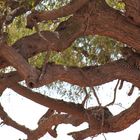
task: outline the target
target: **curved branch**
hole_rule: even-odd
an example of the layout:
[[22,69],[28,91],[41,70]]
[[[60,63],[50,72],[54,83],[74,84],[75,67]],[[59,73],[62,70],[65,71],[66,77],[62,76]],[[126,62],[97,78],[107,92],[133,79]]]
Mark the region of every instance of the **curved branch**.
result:
[[76,116],[81,119],[84,119],[84,115],[83,114],[84,110],[83,106],[80,105],[80,104],[68,103],[60,100],[52,99],[43,95],[39,94],[40,93],[34,92],[32,91],[27,88],[15,83],[11,83],[10,88],[12,89],[19,94],[20,94],[20,95],[32,100],[32,101],[36,101],[35,102],[47,107],[51,108],[58,111],[59,112],[65,112],[73,115]]
[[[134,66],[129,64],[129,63],[122,59],[123,60],[120,60],[103,65],[99,66],[92,66],[80,68],[76,67],[68,67],[60,65],[57,65],[52,63],[48,63],[47,66],[46,70],[42,79],[35,84],[34,87],[38,87],[42,86],[46,84],[49,84],[53,82],[58,80],[67,82],[73,84],[78,85],[82,87],[87,87],[87,86],[91,87],[99,85],[118,79],[122,79],[129,82],[133,83],[135,86],[140,87],[140,82],[139,84],[140,78],[140,71]],[[3,79],[1,82],[6,85],[6,83],[7,83],[8,86],[8,82],[7,82],[5,82],[6,78],[3,82]],[[13,80],[14,82],[15,77],[13,74]],[[12,75],[10,78],[12,79]],[[18,76],[17,74],[16,78]],[[17,78],[20,79],[20,78],[21,77]]]
[[[127,17],[126,17],[122,15],[117,11],[111,8],[106,4],[104,0],[94,0],[89,3],[87,9],[89,10],[87,11],[86,12],[84,8],[80,10],[77,13],[77,15],[81,15],[82,17],[80,18],[83,18],[84,14],[83,13],[87,14],[87,19],[85,22],[85,23],[87,26],[86,31],[85,29],[85,34],[89,35],[90,34],[95,35],[95,34],[107,36],[111,37],[115,39],[132,47],[137,50],[140,50],[140,37],[139,39],[140,33],[140,27],[136,26],[128,21]],[[81,14],[82,12],[82,15]]]
[[91,87],[99,85],[112,81],[112,80],[121,79],[125,80],[134,84],[135,86],[140,87],[140,82],[139,84],[140,78],[140,71],[134,67],[133,67],[124,60],[120,60],[103,65],[99,66],[92,66],[80,68],[76,67],[68,67],[60,65],[56,65],[52,63],[47,64],[46,73],[41,81],[35,85],[35,87],[39,87],[45,84],[48,84],[58,80],[67,82],[73,84],[78,85],[82,87],[86,87],[87,86]]
[[[9,25],[14,19],[16,17],[26,13],[26,12],[31,10],[32,8],[33,7],[29,4],[28,0],[23,1],[19,2],[13,0],[11,1],[12,0],[7,0],[7,6],[9,6],[12,10],[8,16],[6,18],[6,22],[5,20],[6,25]],[[42,0],[35,0],[34,2],[34,6],[38,5]]]
[[[60,65],[52,64],[53,63],[48,63],[47,66],[45,73],[42,79],[35,85],[33,86],[38,87],[43,86],[43,85],[52,83],[53,82],[58,80],[65,81],[69,83],[78,85],[82,87],[87,87],[87,86],[91,87],[99,85],[118,79],[122,79],[129,82],[133,83],[135,86],[140,87],[140,82],[139,84],[140,78],[140,72],[136,67],[132,66],[124,60],[123,59],[117,61],[100,66],[92,66],[80,68],[76,67],[68,67]],[[17,74],[15,71],[10,77],[11,81],[16,82],[20,80],[22,80]],[[8,80],[8,77],[0,80],[1,86],[4,84],[6,86],[7,84],[7,88],[10,84],[10,83],[4,81]]]
[[70,133],[69,135],[72,135],[76,140],[80,139],[84,139],[88,137],[97,135],[98,134],[112,132],[118,132],[127,128],[131,125],[133,124],[140,119],[140,111],[137,109],[140,108],[140,96],[131,107],[123,111],[117,115],[113,117],[111,117],[107,120],[105,120],[104,127],[101,129],[103,130],[99,129],[98,129],[93,126],[94,127],[90,128],[77,132]]
[[32,86],[37,80],[39,76],[39,70],[38,72],[35,68],[28,64],[26,60],[18,53],[16,51],[14,48],[10,47],[5,44],[0,44],[1,52],[0,50],[0,55],[4,58],[15,68],[16,68],[18,72],[21,76],[22,77],[26,80],[28,86],[31,87],[32,87]]
[[[41,35],[45,38],[47,39],[45,40],[37,33],[35,33],[31,35],[24,37],[15,42],[12,46],[12,47],[26,59],[27,59],[37,54],[38,53],[45,51],[51,50],[59,52],[64,50],[69,47],[72,43],[78,36],[82,35],[83,31],[82,26],[80,26],[80,22],[79,20],[77,24],[77,19],[70,18],[65,26],[66,30],[64,30],[58,31],[58,33],[46,31],[41,31]],[[9,65],[4,59],[0,58],[0,68],[3,68]],[[46,41],[47,40],[49,41]]]
[[[115,116],[111,116],[105,120],[102,130],[101,131],[101,126],[99,126],[100,122],[99,122],[91,116],[90,115],[90,120],[92,117],[92,124],[90,129],[84,130],[80,132],[74,132],[73,135],[76,139],[77,137],[83,139],[89,136],[93,136],[97,134],[111,132],[117,132],[122,130],[128,127],[135,122],[140,119],[140,111],[137,110],[137,108],[140,108],[140,97],[139,97],[132,106],[119,114]],[[55,109],[61,112],[66,112],[73,115],[74,116],[81,122],[83,121],[87,121],[89,116],[87,115],[88,111],[84,110],[82,106],[73,104],[74,103],[68,103],[61,101],[55,100],[40,94],[33,92],[28,89],[24,87],[19,85],[14,84],[10,86],[12,87],[11,88],[21,95],[36,102],[48,107]],[[38,129],[37,131],[39,131]]]
[[133,124],[140,119],[140,112],[138,108],[140,108],[140,97],[138,97],[134,103],[133,103],[131,107],[125,110],[119,114],[108,120],[109,124],[111,124],[110,127],[109,131],[112,132],[117,132],[123,130],[127,128],[132,124]]
[[133,22],[135,24],[139,26],[140,26],[140,1],[138,0],[128,0],[130,1],[126,0],[123,0],[125,4],[125,8],[126,10],[125,15],[127,16],[129,20]]
[[5,73],[5,74],[1,76],[0,81],[0,95],[2,95],[2,94],[5,89],[10,87],[11,83],[16,83],[20,81],[22,81],[22,79],[18,74],[17,72],[11,72],[9,73]]
[[[102,0],[94,0],[85,5],[84,8],[80,9],[76,12],[74,16],[69,19],[61,24],[59,26],[57,29],[58,35],[52,32],[44,31],[40,33],[50,42],[52,42],[50,44],[43,39],[36,33],[32,35],[22,38],[12,45],[18,52],[22,54],[24,58],[28,58],[40,52],[49,50],[62,51],[70,46],[75,39],[83,35],[90,35],[90,34],[94,35],[96,34],[109,36],[129,45],[137,50],[140,50],[140,37],[139,39],[140,33],[140,28],[128,22],[127,18],[122,15],[121,15],[116,11],[111,8]],[[1,68],[8,65],[4,62],[5,61],[0,59]],[[51,44],[52,43],[55,44],[52,46]]]
[[77,125],[75,124],[80,123],[80,125],[83,121],[80,122],[79,120],[72,116],[67,114],[55,114],[51,116],[47,119],[42,122],[44,123],[41,123],[37,129],[33,130],[29,136],[28,135],[29,139],[30,140],[30,139],[32,140],[34,137],[38,139],[48,132],[48,131],[53,130],[51,129],[53,125],[54,126],[58,125],[62,123],[68,124],[72,124]]
[[28,28],[32,28],[34,25],[34,19],[37,23],[38,22],[50,20],[52,20],[63,17],[68,16],[75,13],[78,10],[85,4],[90,0],[72,0],[72,2],[71,2],[65,6],[61,7],[61,8],[50,11],[44,11],[40,12],[36,11],[30,14],[27,18],[27,26]]

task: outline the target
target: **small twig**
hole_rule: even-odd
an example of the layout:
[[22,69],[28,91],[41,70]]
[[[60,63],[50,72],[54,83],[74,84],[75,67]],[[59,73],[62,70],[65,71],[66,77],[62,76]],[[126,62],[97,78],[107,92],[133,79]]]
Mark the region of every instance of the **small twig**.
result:
[[127,109],[124,107],[123,107],[121,103],[115,103],[114,105],[118,106],[123,109]]
[[101,104],[96,92],[94,88],[92,86],[93,93],[97,101],[99,106],[101,106]]
[[42,68],[41,73],[39,77],[39,80],[41,80],[46,72],[48,61],[49,63],[49,58],[51,54],[51,51],[49,50],[46,55],[46,57]]
[[50,43],[50,41],[44,37],[40,30],[38,25],[36,21],[35,22],[35,26],[34,26],[36,31],[41,38],[47,42]]
[[124,82],[124,80],[121,80],[119,88],[119,90],[121,90],[123,86]]
[[103,109],[102,111],[102,119],[101,130],[103,130],[104,123],[105,119],[105,113]]
[[107,139],[104,133],[102,133],[103,136],[105,140],[107,140]]
[[129,90],[128,96],[131,96],[133,93],[135,87],[136,86],[132,85],[130,91]]
[[83,89],[84,90],[86,95],[83,101],[82,102],[83,107],[87,101],[87,100],[89,97],[88,91],[87,90],[85,86]]
[[116,96],[117,90],[120,80],[118,80],[116,85],[114,89],[114,96],[113,101],[106,105],[105,107],[112,105],[113,105],[116,99]]
[[4,121],[3,120],[0,124],[0,126],[3,126],[4,125]]
[[[36,18],[32,18],[32,19],[34,26],[35,29],[39,36],[48,43],[51,43],[48,39],[44,37],[40,30],[38,25],[37,20]],[[35,13],[35,9],[32,9],[32,13]]]
[[[46,38],[45,38],[41,32],[37,23],[37,20],[35,19],[31,19],[33,20],[35,29],[39,36],[49,44],[51,45],[49,46],[53,46],[55,44],[51,42]],[[48,49],[45,60],[45,64],[43,66],[41,73],[39,77],[39,80],[41,80],[44,75],[46,71],[47,66],[49,59],[49,58],[51,54],[51,50],[49,49]],[[58,34],[56,33],[57,38],[58,36]],[[34,10],[33,11],[34,13]]]

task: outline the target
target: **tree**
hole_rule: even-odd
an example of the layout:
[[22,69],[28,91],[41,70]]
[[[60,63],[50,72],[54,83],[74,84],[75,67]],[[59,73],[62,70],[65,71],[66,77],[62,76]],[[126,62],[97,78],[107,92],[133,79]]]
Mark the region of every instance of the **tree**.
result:
[[[31,130],[19,124],[10,118],[1,105],[0,106],[0,116],[4,124],[9,125],[21,131],[26,134],[29,140],[36,140],[43,136],[47,132],[54,137],[57,137],[56,130],[57,126],[62,123],[68,123],[77,126],[84,122],[88,122],[89,128],[85,130],[70,133],[74,139],[82,139],[102,133],[113,132],[117,132],[127,128],[132,124],[139,120],[140,116],[140,112],[138,109],[140,106],[140,98],[138,97],[131,107],[114,116],[108,108],[108,106],[113,105],[116,99],[117,89],[122,89],[125,81],[132,83],[132,87],[128,95],[129,96],[133,94],[134,87],[140,87],[140,73],[139,69],[140,57],[139,53],[140,49],[139,45],[140,43],[140,19],[139,15],[140,11],[140,4],[139,0],[125,0],[121,1],[115,0],[87,0],[55,1],[29,0],[31,1],[23,0],[18,1],[12,0],[1,1],[0,28],[1,28],[0,37],[0,67],[1,71],[0,84],[0,91],[1,95],[6,88],[10,88],[19,94],[33,101],[49,108],[49,109],[39,120],[37,129]],[[62,94],[65,94],[61,87],[64,83],[62,81],[70,83],[75,95],[71,95],[84,100],[80,103],[70,102],[72,99],[69,95],[69,102],[56,99],[40,94],[31,89],[42,87],[44,85],[48,88],[53,87]],[[114,90],[114,100],[103,107],[94,87],[106,83],[118,79],[118,81]],[[99,106],[95,106],[87,108],[85,104],[88,99],[91,91],[97,100]],[[82,96],[76,96],[76,95],[79,90]],[[5,69],[8,66],[12,66],[10,70]],[[25,80],[25,86],[20,82]],[[15,33],[17,28],[20,32]],[[26,19],[27,21],[26,28],[25,25]],[[47,5],[48,10],[44,7]],[[51,126],[55,126],[54,130]]]

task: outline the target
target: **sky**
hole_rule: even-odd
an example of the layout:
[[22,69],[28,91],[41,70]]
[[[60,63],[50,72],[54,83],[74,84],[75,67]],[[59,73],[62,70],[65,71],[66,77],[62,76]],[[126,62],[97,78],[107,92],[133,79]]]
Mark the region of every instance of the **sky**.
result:
[[[35,129],[37,126],[37,122],[42,115],[47,111],[47,108],[38,104],[19,95],[13,91],[9,89],[6,89],[0,99],[0,101],[5,110],[11,118],[15,120],[19,123],[31,129]],[[130,88],[131,84],[125,83],[123,90],[119,90],[117,93],[117,97],[116,100],[115,105],[109,107],[110,111],[115,115],[127,108],[131,106],[131,105],[136,99],[139,95],[139,91],[136,87],[132,96],[127,96],[127,94]],[[137,140],[140,133],[140,121],[139,121],[123,131],[115,133],[110,133],[104,134],[107,140],[116,140],[120,139],[129,140]],[[47,134],[43,137],[38,140],[63,140],[61,139],[73,140],[72,137],[68,136],[67,133],[84,129],[88,127],[88,123],[83,123],[78,127],[76,128],[69,124],[66,125],[64,124],[59,125],[57,129],[58,137],[55,139],[50,136]],[[24,139],[26,139],[26,135],[25,135],[21,132],[9,126],[3,125],[4,126],[0,126],[0,139],[3,140],[18,140],[19,138]],[[113,89],[117,81],[114,81],[104,85],[98,90],[98,94],[103,104],[104,105],[112,101],[113,97]],[[105,140],[104,136],[102,134],[93,138],[93,140]],[[89,104],[95,106],[96,102],[94,98],[93,101],[90,101]],[[87,138],[86,140],[91,140],[91,138]],[[56,93],[51,93],[54,94]]]

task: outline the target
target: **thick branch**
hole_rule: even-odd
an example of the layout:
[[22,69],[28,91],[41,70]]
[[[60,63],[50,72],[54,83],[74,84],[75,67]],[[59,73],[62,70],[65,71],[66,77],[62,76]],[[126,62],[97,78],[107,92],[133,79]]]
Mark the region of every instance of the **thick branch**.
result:
[[[140,87],[139,81],[140,79],[140,73],[138,69],[135,68],[137,67],[133,67],[130,65],[124,60],[119,60],[115,62],[114,62],[101,66],[95,67],[97,66],[83,67],[85,68],[69,67],[65,67],[61,65],[49,64],[47,64],[46,72],[42,80],[34,86],[38,87],[42,86],[42,85],[51,83],[58,80],[64,81],[84,87],[88,86],[90,87],[103,84],[107,82],[109,82],[116,79],[121,79],[125,80],[134,84],[135,86]],[[10,77],[11,79],[11,80],[16,82],[22,80],[18,75],[17,76],[15,71],[13,76],[12,72]],[[0,81],[4,84],[5,82],[5,87],[9,83],[4,81],[8,80],[4,78]]]
[[41,81],[35,86],[42,86],[42,85],[51,83],[58,80],[65,81],[72,84],[78,85],[82,87],[86,87],[87,86],[91,87],[103,84],[111,81],[117,79],[123,79],[134,84],[135,86],[140,87],[140,82],[139,84],[140,78],[140,71],[134,67],[133,67],[124,60],[120,60],[100,66],[92,66],[80,68],[74,67],[69,67],[58,65],[52,64],[48,64],[46,69],[46,73]]
[[[33,56],[38,53],[45,51],[51,50],[59,52],[64,50],[69,47],[72,43],[80,34],[82,35],[83,30],[81,26],[77,23],[76,19],[70,18],[65,26],[65,31],[63,30],[57,31],[58,33],[46,31],[42,31],[41,34],[46,40],[45,40],[37,33],[35,33],[31,35],[24,37],[15,42],[12,46],[12,47],[26,59]],[[0,68],[3,68],[9,65],[6,61],[1,58],[0,59]],[[47,39],[49,41],[46,41]],[[73,24],[72,22],[73,20]],[[78,22],[80,22],[79,20]]]
[[[88,120],[90,124],[92,121],[92,127],[95,129],[88,130],[88,134],[84,135],[81,133],[73,134],[78,136],[73,136],[75,137],[80,137],[85,138],[86,135],[91,136],[95,134],[99,134],[102,132],[117,132],[122,130],[128,127],[135,122],[140,118],[140,111],[137,110],[138,107],[139,109],[140,103],[140,98],[138,98],[134,104],[128,109],[113,117],[110,117],[106,120],[105,121],[102,130],[100,125],[99,127],[100,122],[96,122],[97,120],[93,118],[93,116],[90,116],[90,114],[86,116],[85,114],[89,113],[87,112],[82,109],[81,106],[75,105],[72,103],[68,103],[60,101],[54,100],[44,96],[37,93],[34,93],[28,89],[19,85],[12,85],[11,88],[21,95],[30,99],[33,101],[34,101],[50,108],[53,108],[59,111],[66,112],[73,115],[78,119],[78,118],[82,121]],[[87,119],[90,117],[90,120]],[[92,114],[94,115],[94,113]],[[86,133],[86,130],[85,131]],[[80,136],[81,135],[83,136]]]
[[31,14],[27,17],[27,27],[32,28],[34,25],[34,21],[39,22],[43,21],[52,20],[63,17],[68,16],[75,13],[78,10],[86,3],[90,0],[72,0],[72,2],[71,2],[65,6],[61,7],[61,8],[50,11],[46,11],[38,12],[36,11]]
[[125,110],[119,114],[115,116],[109,120],[108,119],[110,126],[110,127],[109,131],[112,132],[117,132],[127,128],[132,124],[133,124],[138,120],[140,119],[140,110],[137,108],[140,108],[140,97],[138,98],[137,99],[134,103],[133,103],[131,107]]
[[31,87],[32,87],[32,83],[33,85],[37,80],[39,76],[39,74],[36,69],[32,67],[32,66],[28,64],[26,60],[18,53],[13,49],[15,48],[9,47],[5,44],[1,44],[0,46],[1,52],[0,50],[0,55],[8,61],[13,67],[17,69],[18,73],[22,76],[21,77],[26,80],[28,86]]
[[[14,19],[16,17],[26,13],[26,12],[31,10],[33,8],[32,4],[31,6],[28,0],[27,0],[19,2],[12,0],[7,0],[6,2],[8,7],[9,6],[10,7],[12,11],[11,12],[9,15],[7,15],[5,23],[8,25],[8,24],[12,23],[12,22]],[[34,2],[34,6],[38,5],[42,0],[35,0]]]
[[[53,46],[47,42],[36,33],[32,35],[23,38],[19,40],[14,44],[13,43],[13,47],[17,49],[19,53],[20,53],[26,58],[28,58],[40,52],[48,50],[62,51],[70,46],[73,41],[78,37],[79,37],[83,34],[89,35],[90,34],[94,35],[96,34],[109,36],[114,38],[118,40],[131,46],[137,50],[140,50],[139,43],[140,45],[140,31],[139,27],[136,26],[128,22],[127,18],[121,15],[116,11],[111,8],[102,0],[99,1],[95,0],[96,1],[91,1],[87,4],[84,5],[83,8],[78,10],[75,15],[68,20],[59,25],[57,29],[58,35],[55,34],[50,32],[44,31],[41,33],[45,38],[54,44]],[[8,65],[4,65],[4,61],[2,59],[0,63],[1,64],[1,68]],[[116,22],[111,22],[114,21]]]
[[[60,65],[56,65],[52,63],[48,63],[46,69],[45,73],[41,80],[33,86],[38,87],[42,86],[45,84],[49,84],[55,81],[59,80],[69,82],[69,83],[78,85],[82,87],[87,87],[87,86],[91,87],[103,84],[111,81],[117,79],[122,79],[129,82],[133,83],[135,86],[140,87],[140,82],[139,84],[140,78],[140,72],[135,66],[131,65],[124,60],[120,60],[113,62],[100,66],[92,66],[80,68],[76,67],[68,67]],[[7,84],[8,86],[8,82],[5,82],[6,78],[3,83]],[[16,80],[17,82],[19,78],[17,75],[18,79]],[[15,78],[15,76],[13,76],[14,80]],[[12,79],[12,75],[11,78]]]
[[13,83],[16,83],[20,81],[22,81],[22,79],[18,74],[17,72],[12,72],[8,73],[5,73],[5,74],[1,76],[0,81],[0,96],[6,88],[11,87],[9,86]]
[[14,90],[16,92],[22,96],[23,96],[44,106],[51,108],[60,112],[65,112],[73,115],[78,116],[78,118],[84,119],[84,117],[83,113],[84,109],[80,104],[68,103],[60,100],[52,99],[36,92],[34,92],[25,87],[22,86],[18,84],[12,84],[10,88]]
[[125,13],[126,15],[129,19],[130,20],[133,22],[135,22],[133,23],[139,26],[140,26],[140,1],[138,0],[123,0],[126,6],[125,5],[126,12]]
[[140,97],[139,97],[132,106],[124,111],[113,117],[111,117],[107,120],[105,120],[104,127],[101,129],[95,129],[93,125],[93,128],[91,128],[77,132],[70,133],[70,135],[72,135],[76,140],[83,139],[88,137],[97,135],[98,134],[110,132],[118,132],[127,128],[131,125],[133,124],[140,119],[140,111],[137,109],[140,108]]
[[140,29],[138,26],[134,26],[136,25],[130,23],[126,17],[122,15],[117,11],[116,11],[108,6],[105,2],[104,0],[96,0],[92,1],[87,5],[83,9],[79,10],[80,13],[77,12],[78,15],[82,13],[83,15],[83,13],[87,14],[87,21],[89,21],[84,23],[87,25],[87,28],[85,32],[88,36],[90,34],[95,35],[95,34],[108,36],[113,38],[134,48],[137,50],[140,50],[140,37],[139,39],[140,33]]
[[69,124],[73,124],[75,125],[79,123],[79,124],[83,122],[84,121],[80,122],[79,121],[79,120],[72,116],[67,114],[56,114],[49,117],[49,118],[43,121],[43,123],[41,123],[37,129],[33,130],[29,136],[28,135],[29,139],[30,140],[34,139],[32,138],[36,138],[38,139],[48,132],[48,131],[53,130],[51,129],[53,125],[54,126],[58,125],[62,123]]
[[[122,15],[117,11],[116,11],[108,6],[105,2],[104,0],[93,0],[95,1],[90,1],[87,3],[80,9],[75,13],[72,21],[71,22],[71,23],[75,23],[75,19],[81,28],[82,26],[84,31],[85,28],[85,32],[82,33],[87,35],[91,34],[94,35],[96,34],[108,36],[113,38],[117,39],[117,40],[127,44],[138,50],[140,50],[140,38],[139,40],[140,32],[140,28],[132,23],[130,22],[128,22],[128,18]],[[65,30],[65,27],[60,28],[64,30]],[[39,14],[38,17],[39,19]]]

